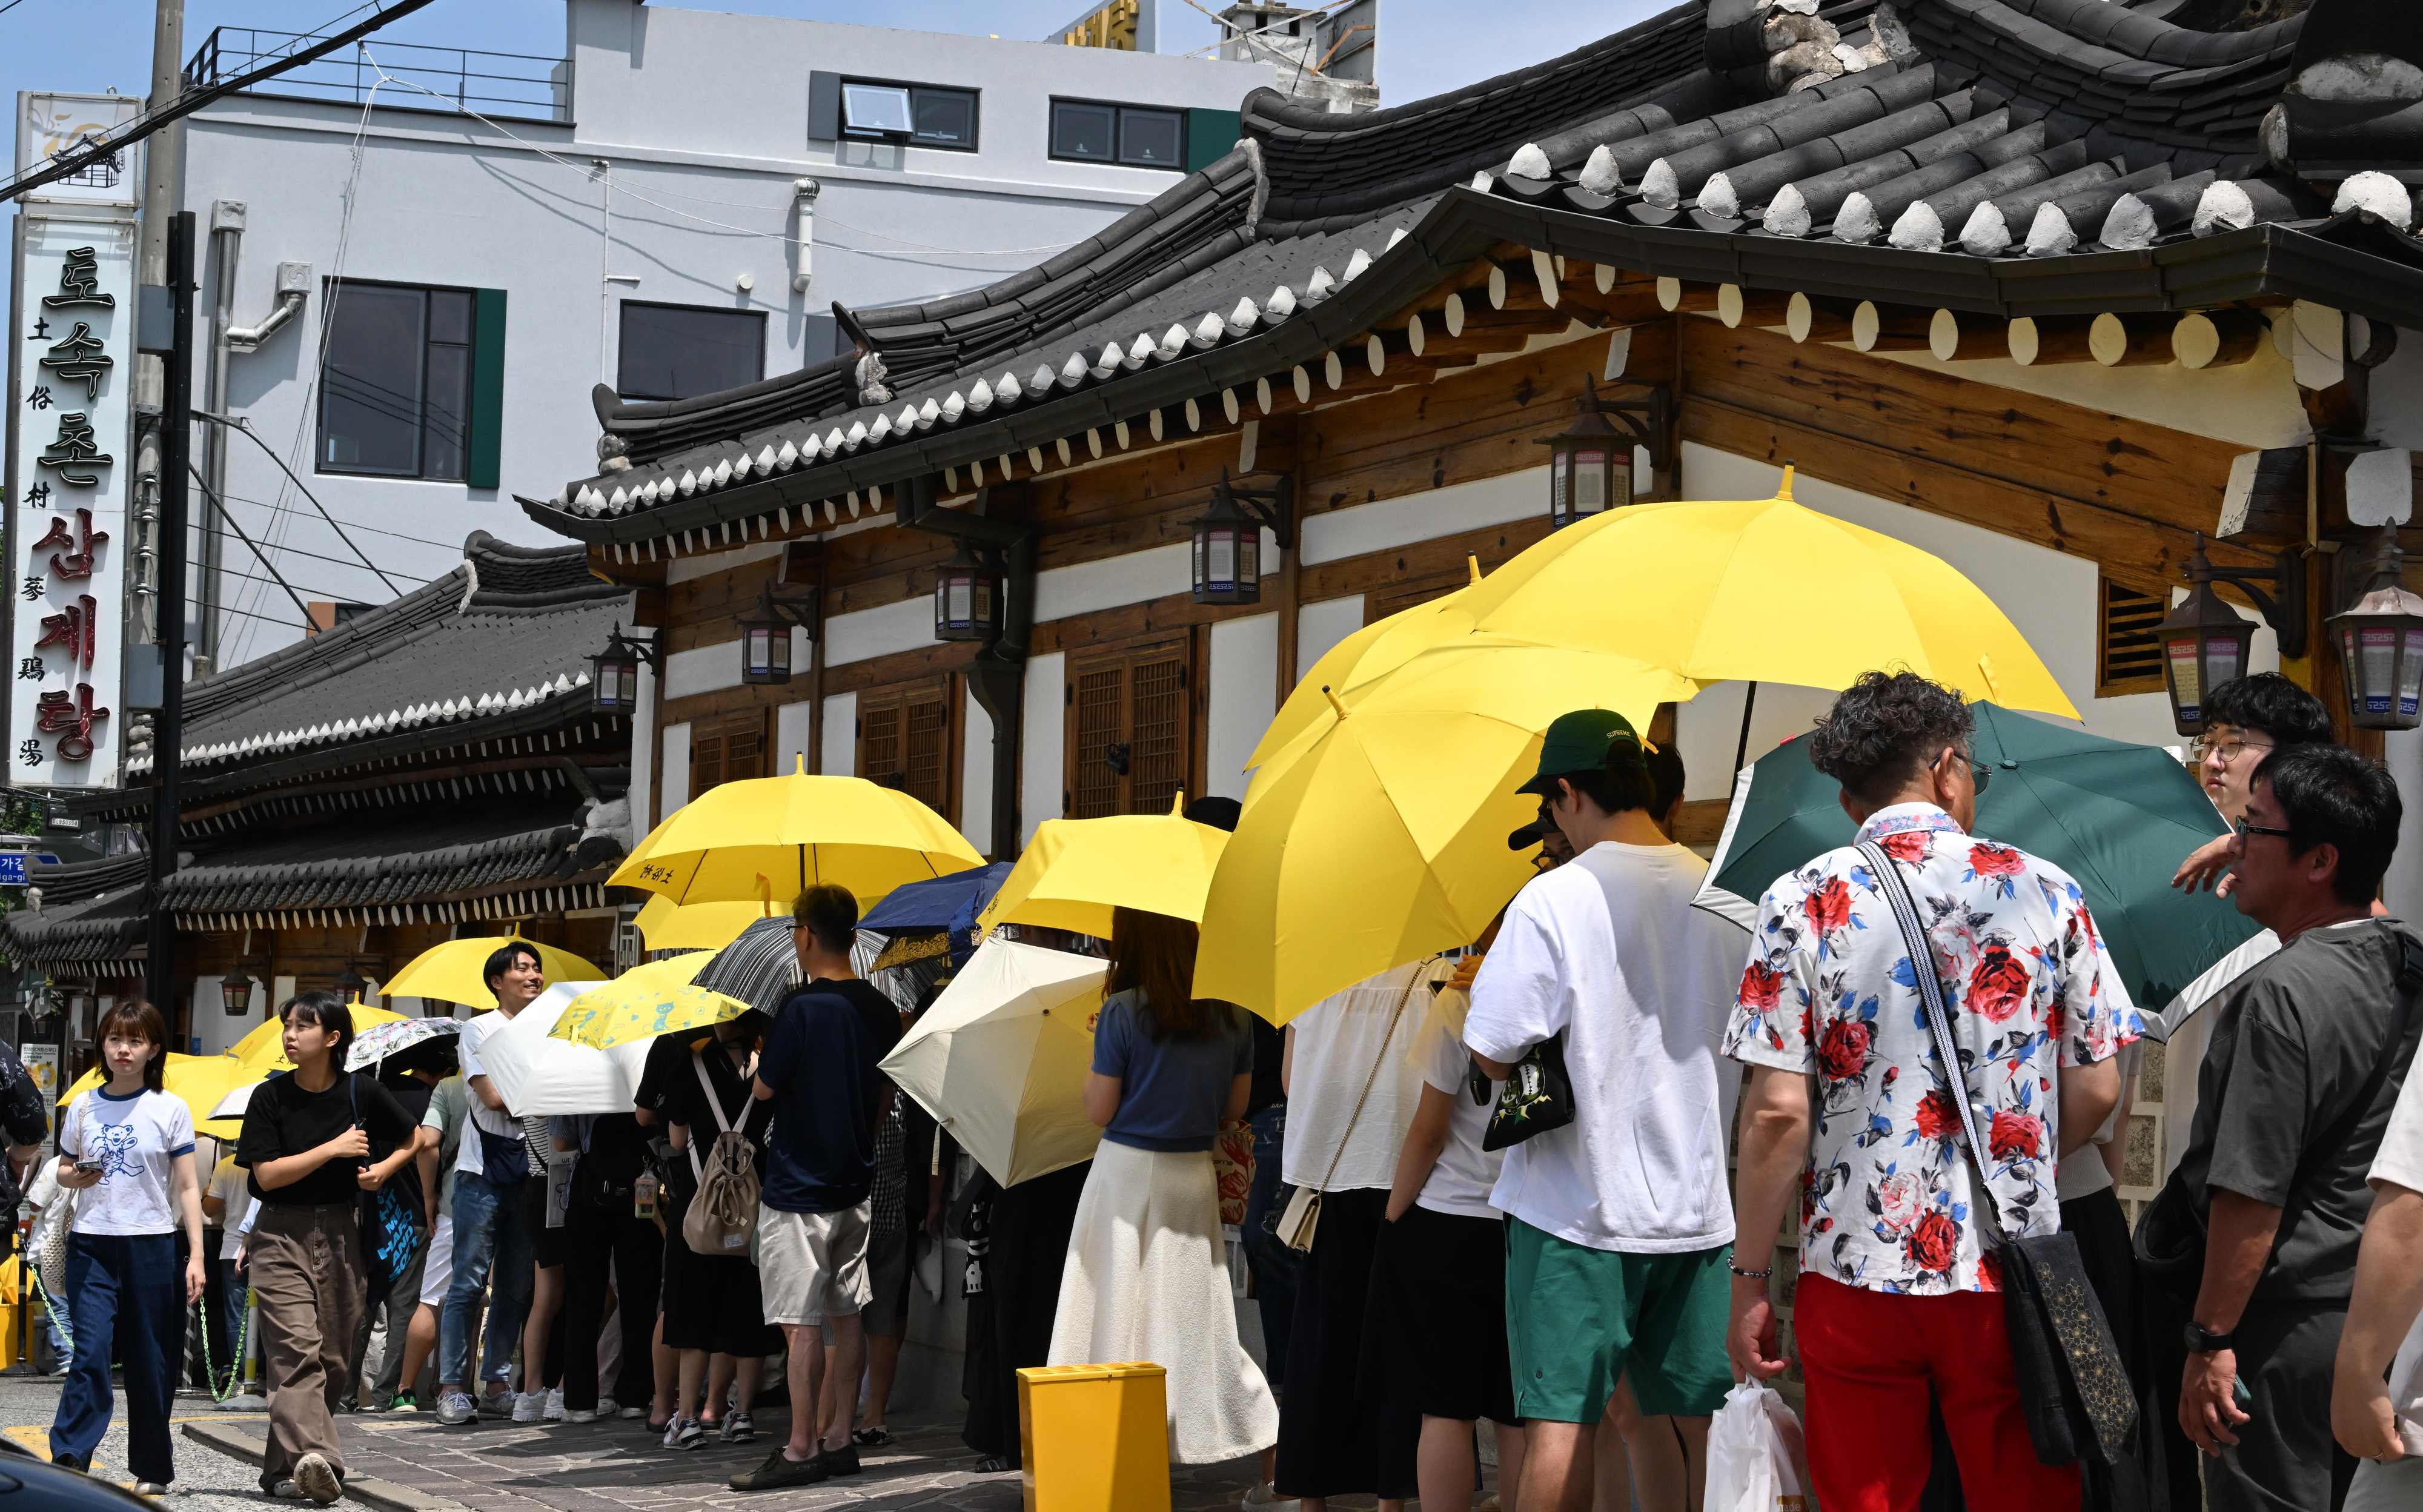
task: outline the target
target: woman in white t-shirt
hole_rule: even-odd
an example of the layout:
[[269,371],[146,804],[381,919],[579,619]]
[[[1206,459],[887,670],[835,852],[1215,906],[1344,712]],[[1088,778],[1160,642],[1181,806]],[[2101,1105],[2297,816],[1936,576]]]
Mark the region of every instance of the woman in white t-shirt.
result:
[[1363,1329],[1358,1394],[1363,1400],[1421,1414],[1417,1476],[1423,1506],[1469,1506],[1478,1485],[1473,1424],[1484,1415],[1496,1423],[1501,1485],[1520,1482],[1521,1422],[1515,1412],[1505,1328],[1505,1236],[1503,1217],[1489,1204],[1503,1154],[1481,1149],[1500,1085],[1479,1072],[1462,1042],[1466,995],[1448,989],[1431,1004],[1405,1057],[1421,1079],[1420,1091],[1402,1148],[1370,1275],[1370,1307]]
[[[73,1338],[72,1361],[50,1434],[53,1462],[87,1471],[113,1410],[110,1373],[115,1340],[127,1393],[128,1466],[142,1494],[162,1494],[174,1476],[169,1423],[185,1309],[203,1294],[205,1262],[191,1114],[183,1101],[162,1090],[166,1031],[159,1012],[138,1000],[110,1007],[96,1027],[107,1080],[71,1103],[60,1125],[57,1180],[78,1195],[70,1233],[67,1283]],[[187,1242],[181,1267],[176,1240],[181,1228]]]

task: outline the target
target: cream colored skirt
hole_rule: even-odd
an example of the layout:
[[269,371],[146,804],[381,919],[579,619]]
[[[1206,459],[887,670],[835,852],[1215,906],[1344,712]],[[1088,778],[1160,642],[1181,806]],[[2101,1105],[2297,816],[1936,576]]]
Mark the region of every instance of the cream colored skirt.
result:
[[1052,1365],[1149,1361],[1165,1367],[1171,1460],[1180,1464],[1214,1464],[1255,1453],[1275,1442],[1278,1414],[1266,1380],[1239,1340],[1218,1217],[1216,1184],[1211,1153],[1151,1153],[1107,1140],[1100,1145],[1078,1206],[1064,1272],[1048,1362]]

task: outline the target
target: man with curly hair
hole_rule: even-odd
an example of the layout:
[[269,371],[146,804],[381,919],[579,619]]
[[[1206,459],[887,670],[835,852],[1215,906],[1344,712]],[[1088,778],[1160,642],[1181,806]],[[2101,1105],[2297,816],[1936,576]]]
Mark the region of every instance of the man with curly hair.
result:
[[[2049,862],[1968,834],[1987,772],[1972,758],[1973,719],[1954,691],[1908,672],[1868,674],[1840,696],[1811,740],[1812,763],[1841,784],[1841,806],[1900,875],[1929,931],[1930,960],[1913,963],[1880,878],[1856,845],[1827,851],[1766,890],[1725,1041],[1725,1053],[1750,1065],[1740,1138],[1734,1225],[1741,1235],[1774,1235],[1797,1195],[1800,1233],[1795,1330],[1807,1386],[1807,1443],[1815,1499],[1829,1509],[1914,1507],[1932,1465],[1929,1397],[1940,1403],[1969,1505],[1983,1512],[2078,1505],[2080,1471],[2037,1463],[2019,1402],[1993,1251],[2001,1239],[2057,1233],[2056,1164],[2093,1135],[2118,1100],[2117,1050],[2139,1036],[2138,1018],[2074,881]],[[1784,1371],[1770,1297],[1771,1253],[1751,1248],[1734,1256],[1729,1348],[1735,1376],[1766,1379]],[[1947,1080],[1926,1023],[1917,970],[1937,972],[1962,1063]],[[1987,1149],[1972,1156],[1961,1135],[1960,1097],[1974,1106]]]

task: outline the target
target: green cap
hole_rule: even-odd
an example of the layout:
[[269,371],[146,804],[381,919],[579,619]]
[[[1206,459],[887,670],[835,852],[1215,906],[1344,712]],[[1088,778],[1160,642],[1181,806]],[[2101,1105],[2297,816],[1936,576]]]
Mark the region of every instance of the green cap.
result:
[[1619,745],[1629,745],[1637,754],[1642,750],[1642,739],[1623,715],[1612,710],[1596,708],[1572,711],[1559,717],[1546,731],[1536,776],[1516,789],[1520,792],[1552,795],[1556,777],[1570,773],[1605,768],[1610,750]]

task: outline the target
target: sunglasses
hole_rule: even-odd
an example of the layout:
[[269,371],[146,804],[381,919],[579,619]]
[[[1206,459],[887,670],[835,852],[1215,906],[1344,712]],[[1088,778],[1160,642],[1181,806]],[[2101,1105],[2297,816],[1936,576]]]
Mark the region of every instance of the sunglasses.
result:
[[1981,795],[1988,788],[1993,770],[1989,766],[1972,757],[1963,757],[1972,773],[1973,791]]
[[2247,836],[2257,835],[2288,837],[2293,834],[2289,829],[2257,825],[2241,817],[2233,825],[2234,832],[2242,844]]

